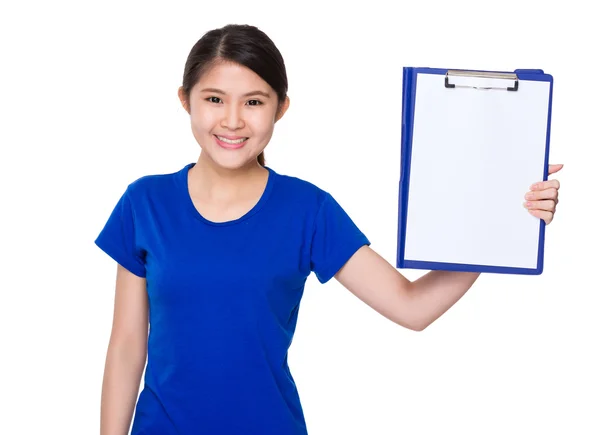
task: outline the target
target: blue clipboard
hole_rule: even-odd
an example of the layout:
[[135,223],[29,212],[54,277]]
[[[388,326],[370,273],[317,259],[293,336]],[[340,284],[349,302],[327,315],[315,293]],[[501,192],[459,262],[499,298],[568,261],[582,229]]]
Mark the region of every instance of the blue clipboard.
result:
[[[543,272],[545,221],[531,216],[523,206],[524,196],[534,182],[548,180],[548,167],[553,86],[553,77],[542,70],[520,69],[511,72],[405,67],[403,71],[401,155],[401,169],[398,204],[398,219],[397,268],[533,275],[539,275]],[[512,174],[506,174],[506,180],[515,183],[510,193],[500,189],[491,173],[498,173],[493,159],[518,162]],[[476,183],[495,187],[501,208],[493,209],[484,195],[474,190]],[[444,167],[444,158],[458,168],[455,174]],[[439,200],[441,209],[437,215],[428,203]],[[470,191],[472,200],[467,196],[459,199],[463,191]],[[458,193],[458,199],[453,203],[451,197]],[[513,158],[524,151],[525,157]]]

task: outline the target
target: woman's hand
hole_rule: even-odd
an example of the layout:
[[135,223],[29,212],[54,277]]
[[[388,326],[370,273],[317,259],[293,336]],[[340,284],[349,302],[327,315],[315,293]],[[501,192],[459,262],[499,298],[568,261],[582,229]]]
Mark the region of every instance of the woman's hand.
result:
[[[529,188],[531,189],[525,196],[526,201],[524,205],[532,215],[544,220],[547,226],[552,222],[558,202],[558,192],[560,188],[560,184],[558,180],[555,179],[536,183]],[[558,164],[554,165],[550,164],[548,171],[548,175],[554,174],[563,168],[563,164]]]

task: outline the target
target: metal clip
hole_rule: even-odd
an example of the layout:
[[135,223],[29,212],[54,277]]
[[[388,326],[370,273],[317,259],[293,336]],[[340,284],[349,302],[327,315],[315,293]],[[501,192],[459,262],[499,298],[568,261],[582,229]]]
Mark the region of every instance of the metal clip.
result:
[[[446,73],[445,80],[445,88],[469,88],[489,90],[490,89],[497,89],[511,91],[517,91],[519,82],[517,75],[514,73],[503,73],[470,71],[450,70]],[[476,86],[453,84],[449,83],[449,76],[472,77],[494,79],[514,80],[514,86],[502,87],[488,87]]]

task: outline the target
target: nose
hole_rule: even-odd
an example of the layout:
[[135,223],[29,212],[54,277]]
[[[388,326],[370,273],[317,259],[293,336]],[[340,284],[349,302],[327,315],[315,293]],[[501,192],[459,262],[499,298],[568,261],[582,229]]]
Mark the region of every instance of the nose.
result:
[[224,115],[221,121],[221,126],[228,129],[232,130],[236,130],[244,127],[244,122],[242,114],[240,108],[235,105],[227,105],[224,112]]

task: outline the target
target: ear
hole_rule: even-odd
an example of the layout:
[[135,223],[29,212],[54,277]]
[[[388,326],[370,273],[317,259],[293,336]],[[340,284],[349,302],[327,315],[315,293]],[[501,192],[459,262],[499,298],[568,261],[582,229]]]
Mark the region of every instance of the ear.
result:
[[187,99],[186,99],[183,87],[181,85],[178,90],[178,96],[183,107],[186,111],[189,115],[190,114],[189,105]]
[[286,112],[289,107],[290,103],[290,99],[287,95],[285,99],[281,104],[276,116],[275,122],[279,121],[283,116]]

